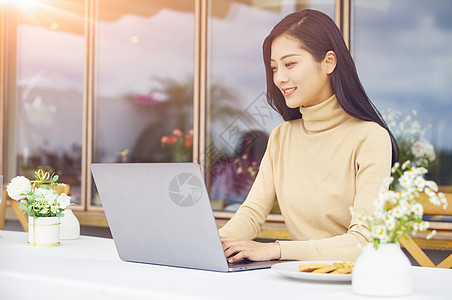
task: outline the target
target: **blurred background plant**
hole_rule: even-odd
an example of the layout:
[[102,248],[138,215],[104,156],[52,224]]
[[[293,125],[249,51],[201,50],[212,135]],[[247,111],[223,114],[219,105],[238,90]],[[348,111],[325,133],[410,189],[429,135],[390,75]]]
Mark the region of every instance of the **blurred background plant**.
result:
[[193,136],[193,131],[191,128],[188,133],[184,133],[181,129],[175,129],[172,131],[172,135],[166,136],[161,136],[161,143],[162,147],[169,148],[171,152],[171,161],[176,162],[181,162],[192,161]]
[[248,154],[242,154],[244,155],[238,157],[234,159],[234,163],[237,167],[236,172],[238,174],[248,174],[252,178],[254,179],[257,175],[259,168],[260,161],[252,160],[249,159]]
[[389,111],[389,110],[382,113],[385,120],[390,128],[396,139],[399,147],[399,164],[408,161],[414,166],[427,168],[436,158],[435,151],[433,145],[428,142],[425,137],[426,130],[430,128],[430,124],[424,127],[421,127],[420,123],[416,120],[417,112],[416,110],[412,110],[411,114],[405,115],[397,111]]
[[[137,109],[141,111],[146,111],[149,116],[149,123],[139,135],[134,145],[130,150],[128,161],[133,162],[155,162],[170,161],[172,157],[171,153],[161,146],[162,133],[169,132],[175,128],[188,132],[190,128],[193,128],[193,77],[188,75],[185,79],[180,81],[169,78],[152,77],[152,81],[160,86],[153,89],[146,97],[137,97],[137,95],[126,95],[127,98],[136,105]],[[209,92],[212,98],[216,100],[218,104],[209,108],[209,114],[217,116],[213,122],[224,129],[234,119],[238,117],[246,119],[246,114],[238,105],[239,99],[230,87],[224,85],[223,83],[213,82]],[[192,160],[191,155],[189,161]]]

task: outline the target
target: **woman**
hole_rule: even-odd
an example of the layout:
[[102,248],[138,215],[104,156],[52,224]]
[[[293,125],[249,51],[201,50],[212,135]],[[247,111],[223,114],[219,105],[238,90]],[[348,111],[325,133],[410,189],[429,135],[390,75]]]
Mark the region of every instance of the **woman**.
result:
[[[264,42],[263,51],[267,82],[267,99],[270,105],[281,114],[285,122],[272,131],[265,154],[260,165],[260,170],[246,200],[231,220],[220,230],[225,254],[231,263],[245,259],[254,260],[285,259],[308,260],[333,260],[356,259],[359,254],[359,245],[368,242],[368,232],[351,218],[350,207],[360,210],[371,210],[383,179],[390,175],[391,165],[397,160],[398,150],[394,137],[376,109],[367,96],[359,80],[353,60],[335,23],[325,14],[311,9],[289,15],[276,25]],[[292,241],[278,241],[274,243],[258,243],[251,240],[257,236],[276,199],[278,202]]]

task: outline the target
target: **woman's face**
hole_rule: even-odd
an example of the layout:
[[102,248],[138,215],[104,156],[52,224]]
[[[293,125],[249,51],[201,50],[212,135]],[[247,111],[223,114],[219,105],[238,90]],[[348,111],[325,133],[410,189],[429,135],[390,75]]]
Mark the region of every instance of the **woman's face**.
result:
[[332,96],[333,92],[331,81],[329,75],[330,74],[326,58],[320,62],[317,62],[312,55],[301,47],[301,42],[296,38],[286,35],[281,35],[274,39],[271,46],[271,68],[273,72],[273,79],[274,83],[281,91],[286,101],[286,105],[291,108],[296,108],[302,106],[306,107],[318,104]]

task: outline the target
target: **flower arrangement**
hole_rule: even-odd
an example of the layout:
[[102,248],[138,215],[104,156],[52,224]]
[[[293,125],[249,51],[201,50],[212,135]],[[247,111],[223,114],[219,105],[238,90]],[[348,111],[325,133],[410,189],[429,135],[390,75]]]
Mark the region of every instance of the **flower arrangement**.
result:
[[[437,184],[433,181],[428,181],[423,178],[427,171],[424,167],[415,167],[408,161],[401,166],[395,165],[393,168],[393,174],[400,174],[399,183],[402,189],[399,191],[388,190],[388,188],[395,178],[391,176],[385,179],[376,199],[374,201],[374,210],[372,214],[361,214],[351,208],[352,217],[357,218],[359,224],[368,228],[375,247],[377,250],[380,243],[395,243],[402,237],[409,233],[426,232],[429,224],[422,219],[423,213],[423,207],[422,203],[426,197],[431,204],[438,206],[442,206],[445,210],[447,207],[447,200],[443,193],[437,193],[438,189]],[[432,230],[427,237],[429,240],[436,232]],[[427,197],[423,196],[423,192]]]
[[388,124],[397,141],[399,149],[399,163],[409,161],[415,166],[427,168],[429,164],[433,162],[436,158],[434,148],[425,138],[425,130],[429,127],[421,128],[420,123],[414,119],[417,115],[417,111],[413,110],[410,115],[407,115],[401,120],[402,114],[397,111],[383,111],[384,118]]
[[192,160],[193,138],[193,130],[189,130],[189,132],[185,134],[179,129],[175,129],[172,131],[172,135],[166,136],[161,137],[161,143],[162,147],[167,147],[170,149],[172,156],[172,161],[177,162],[190,161]]
[[40,169],[34,172],[35,180],[31,181],[27,178],[23,176],[18,176],[12,179],[7,188],[7,193],[11,199],[22,202],[20,203],[19,208],[30,216],[37,218],[42,217],[63,217],[64,210],[71,204],[69,196],[64,193],[58,196],[58,192],[54,189],[58,184],[59,176],[53,173],[51,174]]

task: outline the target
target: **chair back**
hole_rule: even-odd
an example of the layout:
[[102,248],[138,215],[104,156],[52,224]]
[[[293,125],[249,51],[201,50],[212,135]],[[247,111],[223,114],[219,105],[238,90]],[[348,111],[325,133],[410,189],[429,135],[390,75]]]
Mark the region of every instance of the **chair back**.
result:
[[[445,210],[441,207],[432,205],[427,199],[423,204],[424,210],[424,216],[428,216],[430,225],[428,230],[436,230],[437,232],[436,236],[429,240],[425,239],[426,235],[423,233],[417,235],[402,237],[399,242],[415,260],[423,267],[429,267],[452,268],[452,253],[445,259],[436,266],[433,262],[422,249],[422,248],[426,249],[452,251],[452,222],[450,221],[450,216],[452,216],[452,193],[444,193],[448,202],[448,206]],[[442,219],[449,219],[445,221]]]

